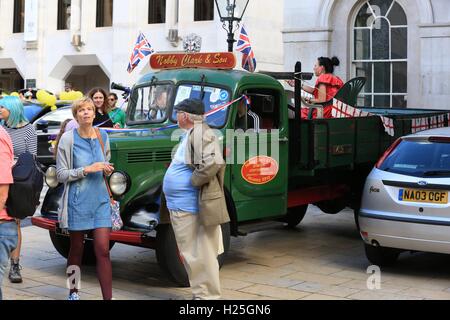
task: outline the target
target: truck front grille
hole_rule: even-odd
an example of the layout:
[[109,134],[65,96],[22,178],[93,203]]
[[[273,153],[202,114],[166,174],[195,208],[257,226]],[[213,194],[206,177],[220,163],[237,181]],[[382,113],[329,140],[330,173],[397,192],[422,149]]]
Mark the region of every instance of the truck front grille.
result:
[[127,156],[127,160],[129,164],[143,163],[160,162],[171,162],[172,158],[172,151],[170,150],[165,150],[163,151],[157,151],[141,152],[129,153]]

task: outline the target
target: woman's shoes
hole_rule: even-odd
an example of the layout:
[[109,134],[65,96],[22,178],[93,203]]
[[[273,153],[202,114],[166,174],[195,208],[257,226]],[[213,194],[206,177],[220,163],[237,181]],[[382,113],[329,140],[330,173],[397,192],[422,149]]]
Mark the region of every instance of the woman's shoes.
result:
[[81,300],[80,295],[77,293],[75,292],[71,294],[70,295],[68,299],[68,301],[77,301]]
[[10,268],[9,277],[10,282],[15,284],[24,282],[23,281],[23,280],[20,272],[22,268],[19,263],[19,261],[14,261],[12,258],[11,260],[11,264]]

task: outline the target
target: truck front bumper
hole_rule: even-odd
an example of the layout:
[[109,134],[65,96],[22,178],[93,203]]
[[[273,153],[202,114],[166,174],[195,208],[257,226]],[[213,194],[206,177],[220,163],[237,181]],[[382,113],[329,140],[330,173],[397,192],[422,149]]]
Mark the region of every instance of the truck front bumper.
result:
[[[153,236],[139,232],[121,231],[112,231],[111,233],[110,240],[112,241],[129,245],[138,246],[152,249],[156,248],[156,238]],[[54,220],[43,217],[32,217],[32,224],[37,227],[48,230],[51,232],[56,232],[58,229],[58,222]]]

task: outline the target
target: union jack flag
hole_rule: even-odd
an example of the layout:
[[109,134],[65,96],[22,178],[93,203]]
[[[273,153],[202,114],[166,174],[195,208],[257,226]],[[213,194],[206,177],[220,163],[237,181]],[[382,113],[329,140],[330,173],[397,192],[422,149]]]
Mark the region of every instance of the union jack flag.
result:
[[130,58],[129,64],[127,69],[128,73],[131,73],[138,65],[142,59],[151,54],[155,52],[154,51],[152,47],[142,32],[140,32]]
[[253,49],[250,43],[250,40],[244,26],[242,26],[237,46],[237,51],[241,52],[243,54],[242,61],[242,67],[246,70],[250,72],[254,72],[256,69],[257,64]]

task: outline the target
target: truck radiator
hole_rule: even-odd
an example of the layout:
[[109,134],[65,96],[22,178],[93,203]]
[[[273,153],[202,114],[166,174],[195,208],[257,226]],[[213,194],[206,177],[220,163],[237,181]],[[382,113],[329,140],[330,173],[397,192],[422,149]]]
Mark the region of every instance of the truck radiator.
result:
[[172,158],[172,151],[170,150],[166,150],[164,151],[154,151],[144,152],[128,153],[127,158],[127,162],[130,164],[142,163],[163,162],[171,162]]

